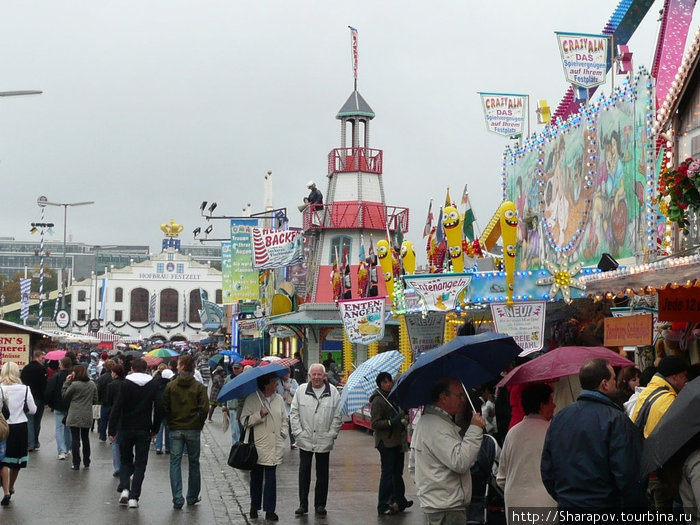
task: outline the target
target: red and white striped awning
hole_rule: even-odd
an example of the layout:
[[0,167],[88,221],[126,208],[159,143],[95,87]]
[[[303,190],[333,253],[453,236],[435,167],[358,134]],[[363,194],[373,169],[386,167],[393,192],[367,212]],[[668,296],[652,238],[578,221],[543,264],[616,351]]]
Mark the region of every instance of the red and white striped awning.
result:
[[109,332],[104,332],[98,331],[95,335],[100,341],[105,342],[115,342],[119,340],[120,336],[116,334]]

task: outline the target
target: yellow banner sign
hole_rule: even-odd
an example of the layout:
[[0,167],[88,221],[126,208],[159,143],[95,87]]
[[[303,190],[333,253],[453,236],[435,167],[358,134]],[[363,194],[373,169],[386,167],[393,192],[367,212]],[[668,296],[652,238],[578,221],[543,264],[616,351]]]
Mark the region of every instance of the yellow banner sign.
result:
[[29,357],[29,334],[0,334],[0,364],[11,361],[16,362],[21,369],[28,363]]

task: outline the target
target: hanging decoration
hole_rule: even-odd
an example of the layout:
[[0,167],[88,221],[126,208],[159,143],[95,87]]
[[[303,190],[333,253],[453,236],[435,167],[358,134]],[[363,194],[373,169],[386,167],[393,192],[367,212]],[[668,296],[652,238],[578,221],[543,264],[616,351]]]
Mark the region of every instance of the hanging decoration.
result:
[[549,300],[553,300],[561,289],[563,299],[568,303],[572,303],[570,287],[581,289],[585,289],[585,281],[575,277],[582,269],[583,263],[579,262],[569,268],[565,260],[558,265],[550,261],[545,261],[544,265],[550,275],[546,277],[538,279],[536,285],[551,285],[549,293]]

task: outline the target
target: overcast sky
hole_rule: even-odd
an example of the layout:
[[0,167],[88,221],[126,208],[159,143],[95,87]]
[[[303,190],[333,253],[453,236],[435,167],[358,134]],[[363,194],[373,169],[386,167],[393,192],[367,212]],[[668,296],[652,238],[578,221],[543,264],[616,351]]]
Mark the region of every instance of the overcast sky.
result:
[[[263,209],[263,182],[266,171],[273,170],[274,206],[287,208],[293,227],[302,225],[297,206],[308,192],[304,184],[312,178],[326,194],[327,153],[340,145],[340,124],[334,117],[352,90],[349,24],[359,30],[359,91],[377,114],[371,125],[370,146],[384,150],[384,185],[387,204],[411,208],[409,238],[423,251],[422,230],[431,196],[439,208],[448,185],[456,201],[467,182],[478,222],[483,229],[500,203],[500,162],[507,139],[487,133],[477,91],[531,94],[532,122],[537,99],[546,98],[554,110],[566,88],[554,31],[600,32],[617,4],[617,0],[504,0],[378,1],[180,1],[176,0],[23,2],[0,0],[0,91],[40,89],[43,95],[0,98],[0,236],[28,240],[30,224],[41,218],[36,200],[41,194],[56,202],[96,201],[96,205],[68,210],[68,234],[75,241],[98,244],[147,244],[159,252],[161,235],[159,225],[172,219],[185,225],[182,242],[192,243],[191,229],[207,224],[198,214],[201,200],[218,202],[217,214],[238,215],[248,202],[256,212]],[[635,65],[651,65],[663,0],[657,0],[631,42]],[[46,208],[46,220],[56,222],[55,240],[62,240],[63,220],[61,208]],[[216,221],[213,236],[223,237],[227,230],[224,221]],[[690,31],[697,29],[697,14]]]

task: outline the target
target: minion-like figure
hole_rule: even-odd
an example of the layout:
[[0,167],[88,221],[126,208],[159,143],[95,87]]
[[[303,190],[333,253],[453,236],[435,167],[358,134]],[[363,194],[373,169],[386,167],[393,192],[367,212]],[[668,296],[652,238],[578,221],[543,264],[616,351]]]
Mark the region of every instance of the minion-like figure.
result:
[[462,219],[457,209],[453,206],[446,206],[443,210],[442,223],[447,241],[448,251],[452,264],[453,271],[457,273],[463,272],[462,230],[460,227]]
[[406,240],[402,243],[400,251],[400,255],[402,259],[404,271],[407,275],[413,275],[415,272],[416,259],[414,247],[412,242]]
[[393,300],[394,289],[393,274],[393,257],[391,248],[387,240],[382,239],[377,242],[377,257],[378,257],[380,266],[381,266],[386,287],[390,300]]
[[507,306],[513,306],[514,280],[514,276],[516,257],[516,249],[518,218],[516,206],[512,201],[504,201],[499,208],[501,232],[503,243],[503,260],[506,276],[507,299],[506,302]]

